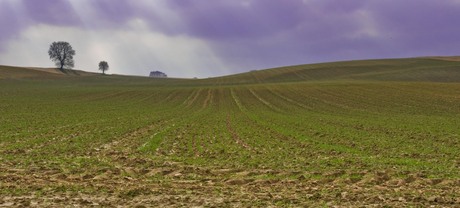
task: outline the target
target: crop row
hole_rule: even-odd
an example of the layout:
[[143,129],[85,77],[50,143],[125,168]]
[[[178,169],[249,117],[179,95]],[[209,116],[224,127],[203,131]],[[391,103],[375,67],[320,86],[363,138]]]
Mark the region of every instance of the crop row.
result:
[[[1,124],[0,147],[3,154],[2,160],[25,165],[39,161],[62,161],[71,162],[77,158],[98,154],[94,152],[117,141],[124,143],[120,148],[129,147],[127,151],[160,160],[173,160],[187,163],[223,167],[242,167],[305,170],[362,169],[385,169],[395,167],[402,171],[427,171],[434,175],[455,175],[458,169],[460,124],[460,98],[457,93],[460,89],[458,84],[363,82],[325,82],[321,83],[304,83],[228,86],[152,86],[143,84],[111,87],[94,85],[76,86],[71,84],[58,87],[45,83],[31,83],[3,88],[1,93],[9,96],[0,98]],[[67,166],[62,162],[58,166]]]

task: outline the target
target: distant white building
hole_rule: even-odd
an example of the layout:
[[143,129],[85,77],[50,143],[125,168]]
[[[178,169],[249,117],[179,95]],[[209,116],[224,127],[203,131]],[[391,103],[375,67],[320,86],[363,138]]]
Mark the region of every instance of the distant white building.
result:
[[159,71],[151,71],[149,77],[161,78],[165,78],[168,76],[164,73]]

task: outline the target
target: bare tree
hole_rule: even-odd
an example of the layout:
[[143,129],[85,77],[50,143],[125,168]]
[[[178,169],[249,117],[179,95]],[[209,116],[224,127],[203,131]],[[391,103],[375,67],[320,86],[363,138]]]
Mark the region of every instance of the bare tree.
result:
[[48,53],[50,57],[51,60],[55,62],[56,66],[62,71],[65,68],[73,68],[74,66],[74,62],[73,57],[75,54],[75,50],[72,49],[71,45],[67,42],[60,41],[58,42],[53,42],[50,46]]
[[99,64],[99,71],[100,69],[103,73],[104,75],[106,70],[107,71],[109,68],[109,66],[107,62],[105,61],[101,61]]

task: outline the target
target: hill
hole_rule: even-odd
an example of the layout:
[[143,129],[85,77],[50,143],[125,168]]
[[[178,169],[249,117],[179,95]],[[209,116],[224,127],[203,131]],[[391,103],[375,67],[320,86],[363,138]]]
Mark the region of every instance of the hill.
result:
[[0,65],[0,79],[22,79],[26,78],[33,79],[52,79],[69,76],[92,76],[97,75],[96,73],[88,72],[80,70],[65,70],[64,72],[56,68],[48,68],[30,67],[26,67],[4,66]]
[[423,81],[446,82],[460,82],[460,59],[453,57],[425,57],[421,58],[389,59],[348,61],[325,63],[291,66],[262,70],[257,70],[245,73],[209,79],[207,83],[234,84],[270,83],[309,81],[342,80],[403,81]]
[[[437,82],[460,82],[460,57],[422,57],[420,58],[388,59],[347,61],[324,63],[299,65],[260,70],[226,76],[196,80],[192,80],[182,79],[182,83],[177,79],[173,79],[175,84],[183,83],[202,85],[226,85],[245,84],[268,83],[295,82],[313,81],[356,80],[383,81],[414,81]],[[78,70],[68,70],[64,73],[57,69],[53,68],[42,68],[22,67],[0,66],[0,79],[45,78],[56,78],[70,76],[93,76],[99,74]]]

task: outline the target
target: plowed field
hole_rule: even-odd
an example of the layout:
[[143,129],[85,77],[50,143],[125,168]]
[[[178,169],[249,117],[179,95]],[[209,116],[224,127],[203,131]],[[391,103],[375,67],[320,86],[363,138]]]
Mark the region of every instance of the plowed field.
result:
[[0,206],[127,206],[131,207],[200,206],[210,207],[285,206],[301,207],[336,206],[391,206],[450,207],[460,206],[460,83],[454,82],[399,81],[350,79],[335,80],[230,84],[226,78],[199,80],[151,79],[115,76],[88,76],[80,77],[17,79],[0,79]]

